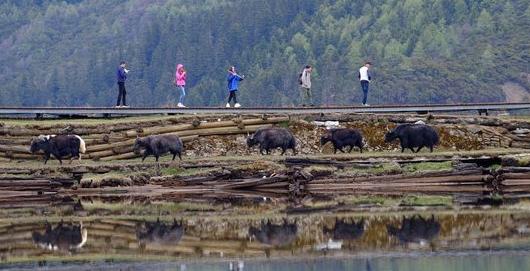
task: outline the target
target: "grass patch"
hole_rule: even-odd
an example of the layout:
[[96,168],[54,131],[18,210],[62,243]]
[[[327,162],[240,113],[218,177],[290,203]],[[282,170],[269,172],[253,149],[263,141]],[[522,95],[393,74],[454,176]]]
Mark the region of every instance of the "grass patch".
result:
[[500,169],[501,167],[502,169],[502,165],[498,164],[494,164],[488,167],[488,169],[490,169],[492,171],[496,171]]
[[395,174],[399,174],[403,172],[403,171],[399,164],[395,163],[381,163],[374,166],[375,167],[364,168],[354,167],[350,168],[346,168],[336,174],[339,176],[346,176],[367,175],[380,175],[389,174],[387,175]]
[[408,164],[403,167],[403,170],[406,172],[430,171],[450,170],[454,167],[452,167],[452,162],[450,161],[445,161],[443,162],[428,162],[414,163]]
[[451,206],[452,204],[452,197],[448,196],[444,196],[416,195],[409,195],[402,199],[400,205],[403,206]]
[[83,207],[86,211],[93,212],[100,212],[104,210],[113,213],[117,213],[131,215],[171,215],[185,211],[220,211],[222,210],[221,206],[215,206],[204,203],[182,202],[151,202],[150,204],[138,203],[104,203],[99,201],[95,201],[90,203],[83,203]]
[[390,196],[371,195],[367,195],[365,196],[348,196],[338,197],[337,201],[345,204],[354,205],[377,205],[382,207],[383,206],[394,206],[398,204],[400,200]]
[[80,184],[81,187],[89,187],[96,188],[94,187],[113,186],[129,186],[134,185],[128,173],[120,172],[116,171],[112,171],[107,173],[101,174],[87,174],[81,179]]

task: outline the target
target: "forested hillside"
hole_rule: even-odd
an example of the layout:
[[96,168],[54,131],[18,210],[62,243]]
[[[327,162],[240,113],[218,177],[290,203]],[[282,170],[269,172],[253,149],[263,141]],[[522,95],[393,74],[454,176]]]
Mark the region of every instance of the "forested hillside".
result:
[[241,86],[241,101],[244,106],[292,105],[298,98],[297,75],[305,64],[314,65],[313,86],[317,104],[359,104],[361,94],[356,73],[365,59],[374,63],[369,103],[422,103],[502,101],[506,98],[500,86],[510,81],[530,91],[530,8],[528,0],[274,0],[48,0],[3,0],[0,4],[0,105],[109,106],[115,102],[116,93],[115,70],[120,60],[127,60],[131,71],[127,83],[130,104],[134,106],[156,106],[171,103],[179,95],[172,83],[176,64],[184,63],[188,71],[188,105],[222,105],[226,94],[226,69],[233,63],[247,77]]

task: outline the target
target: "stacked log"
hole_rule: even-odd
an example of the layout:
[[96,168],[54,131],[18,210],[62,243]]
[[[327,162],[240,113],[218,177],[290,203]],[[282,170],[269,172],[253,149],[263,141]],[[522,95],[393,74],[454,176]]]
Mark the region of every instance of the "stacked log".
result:
[[0,158],[17,159],[38,159],[39,155],[33,155],[28,151],[32,137],[42,134],[51,134],[72,133],[80,135],[84,139],[87,146],[87,152],[83,157],[88,159],[105,161],[114,160],[130,159],[140,156],[132,151],[136,137],[142,137],[152,135],[174,134],[179,136],[186,143],[198,138],[217,135],[229,135],[253,133],[260,128],[270,126],[282,122],[289,121],[288,117],[263,118],[246,119],[236,118],[229,120],[200,121],[196,119],[191,120],[187,123],[180,123],[175,120],[169,122],[159,121],[145,122],[127,125],[123,124],[103,126],[69,126],[62,128],[55,125],[51,126],[25,127],[10,127],[4,126],[0,127]]

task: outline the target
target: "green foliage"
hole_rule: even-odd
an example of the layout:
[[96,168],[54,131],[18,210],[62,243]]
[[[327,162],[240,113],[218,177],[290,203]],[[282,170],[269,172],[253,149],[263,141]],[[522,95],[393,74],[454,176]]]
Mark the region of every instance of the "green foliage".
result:
[[317,103],[338,105],[358,103],[362,94],[357,79],[358,69],[367,58],[374,62],[370,99],[371,103],[425,103],[502,101],[504,97],[499,85],[507,81],[515,81],[530,90],[530,84],[521,74],[528,73],[530,29],[528,1],[404,0],[365,1],[359,0],[201,0],[152,1],[136,0],[73,0],[69,1],[8,0],[0,2],[0,105],[51,106],[79,105],[104,106],[113,104],[116,95],[115,70],[120,60],[128,61],[131,71],[127,85],[131,105],[156,106],[173,104],[178,94],[173,84],[174,69],[177,63],[184,63],[188,71],[188,105],[221,105],[226,97],[226,68],[235,64],[247,78],[241,85],[240,99],[245,106],[296,105],[299,94],[297,77],[303,66],[309,64],[314,65],[313,82],[314,97]]

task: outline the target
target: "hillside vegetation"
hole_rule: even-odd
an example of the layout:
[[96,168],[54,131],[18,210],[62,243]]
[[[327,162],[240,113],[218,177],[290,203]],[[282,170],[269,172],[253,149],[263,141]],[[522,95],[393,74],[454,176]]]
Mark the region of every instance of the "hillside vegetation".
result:
[[314,64],[313,87],[317,102],[324,104],[346,104],[359,103],[361,94],[356,72],[365,59],[374,62],[372,91],[368,103],[441,103],[503,101],[505,97],[501,85],[508,82],[520,85],[526,91],[530,90],[530,6],[527,0],[496,1],[492,0],[281,0],[68,0],[4,0],[0,4],[0,105],[103,106],[112,105],[116,97],[115,69],[121,59],[128,61],[131,72],[127,85],[130,105],[154,106],[172,104],[178,93],[172,83],[176,64],[184,63],[188,70],[188,104],[193,105],[221,105],[226,95],[226,69],[233,63],[247,77],[241,87],[241,100],[244,106],[292,105],[298,99],[297,76],[304,64]]

